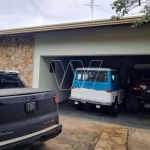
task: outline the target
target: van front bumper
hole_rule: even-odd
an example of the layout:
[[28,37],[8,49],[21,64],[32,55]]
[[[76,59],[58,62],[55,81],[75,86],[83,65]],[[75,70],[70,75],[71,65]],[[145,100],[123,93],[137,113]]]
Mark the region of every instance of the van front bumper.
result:
[[6,150],[15,149],[13,150],[19,149],[23,149],[21,150],[29,148],[34,147],[41,144],[42,143],[50,139],[55,137],[61,133],[62,129],[62,124],[59,123],[43,130],[33,133],[29,135],[27,135],[13,139],[7,141],[1,142],[0,143],[0,150]]
[[90,100],[86,100],[75,98],[69,97],[70,100],[77,101],[83,103],[87,103],[99,105],[111,106],[113,102],[99,102]]

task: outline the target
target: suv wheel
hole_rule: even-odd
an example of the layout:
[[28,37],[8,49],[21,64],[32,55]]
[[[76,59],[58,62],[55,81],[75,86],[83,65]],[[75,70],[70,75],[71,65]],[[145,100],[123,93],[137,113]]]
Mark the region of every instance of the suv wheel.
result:
[[80,102],[77,103],[79,104],[75,104],[76,109],[81,110],[83,110],[84,106],[84,104]]
[[133,94],[129,94],[126,99],[126,106],[128,111],[131,112],[137,112],[138,110],[138,102],[136,96]]
[[117,115],[118,111],[118,101],[116,99],[114,103],[112,103],[112,104],[109,108],[109,114],[113,115]]

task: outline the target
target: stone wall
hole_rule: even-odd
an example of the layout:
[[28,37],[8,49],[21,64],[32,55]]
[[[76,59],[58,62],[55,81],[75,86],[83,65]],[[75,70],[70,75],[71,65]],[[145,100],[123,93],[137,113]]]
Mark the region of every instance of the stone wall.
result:
[[27,86],[32,87],[32,83],[33,65],[33,61],[34,43],[34,35],[21,35],[17,36],[12,36],[0,37],[0,70],[12,70],[19,71],[19,73],[22,79],[26,84]]

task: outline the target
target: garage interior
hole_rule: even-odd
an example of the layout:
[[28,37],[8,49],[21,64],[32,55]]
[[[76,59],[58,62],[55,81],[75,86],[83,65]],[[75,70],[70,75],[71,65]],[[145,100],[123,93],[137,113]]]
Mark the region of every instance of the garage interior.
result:
[[[143,56],[136,55],[132,56],[79,56],[73,57],[75,56],[63,57],[41,57],[40,64],[40,77],[39,81],[40,81],[39,87],[42,88],[47,88],[55,90],[58,94],[59,96],[60,102],[67,100],[70,94],[70,90],[69,90],[72,84],[73,76],[73,69],[75,70],[77,68],[82,68],[82,66],[87,67],[93,67],[112,68],[117,70],[121,73],[120,74],[123,84],[123,85],[126,89],[128,75],[132,70],[133,69],[135,64],[150,64],[150,56]],[[72,66],[74,68],[70,68],[72,63]],[[53,68],[52,65],[52,61],[53,63]],[[43,73],[44,71],[44,75],[43,77]],[[71,62],[71,63],[70,65],[69,62]],[[94,60],[93,61],[93,62],[90,61]]]
[[[118,69],[120,73],[125,88],[127,84],[127,74],[131,72],[135,64],[150,64],[150,44],[149,40],[150,38],[150,34],[149,30],[150,24],[141,26],[133,29],[129,24],[112,25],[108,26],[103,26],[97,25],[89,28],[87,23],[85,27],[81,28],[77,26],[73,29],[67,28],[69,29],[62,28],[64,29],[44,32],[36,33],[34,43],[35,44],[34,51],[33,80],[32,84],[33,88],[46,88],[54,90],[58,94],[60,103],[60,114],[69,115],[73,118],[75,116],[90,119],[94,119],[98,121],[102,121],[110,123],[115,123],[129,126],[133,126],[146,128],[150,128],[150,117],[149,113],[145,112],[134,114],[122,110],[118,113],[117,117],[113,117],[107,113],[102,113],[96,112],[100,110],[84,111],[80,111],[76,110],[74,106],[71,102],[69,103],[68,99],[70,95],[70,88],[72,84],[73,72],[71,66],[67,64],[73,60],[77,60],[72,63],[74,69],[77,68],[82,67],[81,60],[84,67],[89,67],[90,61],[92,60],[96,60],[93,64],[92,62],[91,67],[99,67],[100,64],[95,62],[98,61],[101,61],[101,67],[106,68],[111,68]],[[53,72],[49,64],[53,62],[54,70]],[[65,75],[66,69],[67,71]]]
[[[60,103],[60,111],[63,115],[67,115],[73,117],[75,116],[89,119],[90,118],[95,120],[99,120],[99,117],[101,117],[101,121],[112,123],[116,122],[118,124],[137,127],[140,128],[150,129],[150,121],[149,109],[146,109],[141,112],[136,113],[130,113],[125,110],[120,110],[116,118],[111,116],[106,112],[100,112],[96,109],[94,110],[87,107],[87,110],[82,112],[82,116],[80,111],[76,110],[72,102],[67,101],[69,96],[70,96],[70,90],[69,90],[72,84],[73,76],[73,72],[69,62],[72,61],[72,65],[74,69],[82,67],[80,60],[82,61],[84,67],[89,67],[90,62],[91,60],[95,60],[95,62],[91,63],[91,67],[99,67],[100,64],[102,68],[111,68],[116,69],[120,72],[121,78],[123,82],[124,88],[127,86],[127,79],[128,75],[134,67],[135,64],[150,64],[150,55],[133,55],[131,56],[124,55],[120,56],[80,56],[52,57],[41,57],[40,62],[40,88],[49,88],[54,90],[59,96],[59,98],[60,102],[66,101],[64,102],[66,103]],[[53,66],[54,71],[50,66],[50,65],[52,61],[54,62]],[[65,74],[64,69],[66,72],[66,74]],[[63,68],[62,66],[63,63]]]

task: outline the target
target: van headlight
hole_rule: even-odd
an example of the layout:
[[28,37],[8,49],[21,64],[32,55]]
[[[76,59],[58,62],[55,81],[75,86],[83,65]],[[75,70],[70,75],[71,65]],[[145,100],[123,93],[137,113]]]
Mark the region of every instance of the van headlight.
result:
[[148,87],[145,85],[140,85],[140,87],[144,90]]

